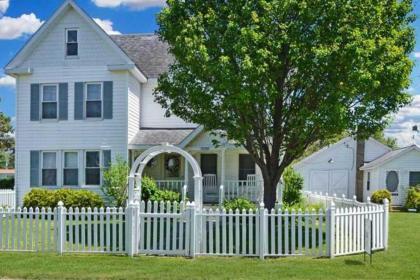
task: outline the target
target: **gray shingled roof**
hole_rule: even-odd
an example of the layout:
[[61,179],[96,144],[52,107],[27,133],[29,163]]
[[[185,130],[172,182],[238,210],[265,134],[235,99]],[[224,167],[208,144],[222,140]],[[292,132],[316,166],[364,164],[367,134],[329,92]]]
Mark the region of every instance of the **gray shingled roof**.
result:
[[168,45],[160,40],[157,35],[151,34],[132,34],[128,35],[112,35],[110,36],[114,41],[128,56],[145,75],[149,78],[156,78],[161,74],[166,71],[173,60],[167,51]]
[[140,129],[136,135],[130,143],[130,145],[159,145],[166,142],[176,145],[180,144],[191,132],[193,132],[194,128],[189,129],[185,128],[186,129]]

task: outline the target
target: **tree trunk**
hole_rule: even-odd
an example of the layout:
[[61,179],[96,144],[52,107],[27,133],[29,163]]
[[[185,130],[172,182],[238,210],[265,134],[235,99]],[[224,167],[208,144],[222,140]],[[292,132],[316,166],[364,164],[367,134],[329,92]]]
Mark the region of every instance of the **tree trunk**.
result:
[[263,176],[264,184],[264,202],[265,208],[266,208],[270,210],[274,208],[276,199],[276,188],[279,180],[277,180],[277,182],[274,182],[274,180],[268,176],[267,177]]

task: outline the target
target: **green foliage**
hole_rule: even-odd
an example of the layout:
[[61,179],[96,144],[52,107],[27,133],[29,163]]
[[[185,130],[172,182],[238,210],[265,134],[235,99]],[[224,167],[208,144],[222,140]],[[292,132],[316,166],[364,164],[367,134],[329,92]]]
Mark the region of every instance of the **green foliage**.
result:
[[264,201],[270,198],[274,200],[272,194],[284,168],[301,156],[309,145],[348,132],[364,138],[385,127],[389,120],[387,116],[410,102],[411,96],[405,92],[410,83],[410,76],[413,64],[409,56],[414,47],[414,32],[411,0],[392,1],[304,0],[276,1],[250,1],[246,0],[228,1],[205,0],[187,1],[170,0],[158,16],[159,34],[163,40],[169,44],[169,50],[175,59],[168,71],[159,77],[155,98],[167,111],[167,115],[174,114],[189,122],[203,125],[207,131],[214,131],[245,147],[262,170],[266,189]]
[[108,168],[103,171],[103,183],[101,189],[105,195],[109,198],[111,205],[119,207],[124,206],[126,202],[127,198],[127,190],[129,167],[127,163],[122,159],[119,156],[114,163]]
[[5,177],[7,178],[0,179],[0,189],[14,189],[14,185],[15,181],[14,177]]
[[371,201],[372,203],[383,204],[383,201],[386,197],[391,204],[391,202],[392,196],[390,192],[386,189],[381,189],[373,192],[371,196]]
[[243,209],[247,210],[256,210],[257,208],[257,206],[251,201],[245,198],[238,198],[230,200],[225,200],[223,203],[224,208],[228,211],[231,210],[236,211],[234,210],[239,209],[241,212]]
[[420,211],[420,187],[418,186],[414,187],[410,187],[408,190],[407,197],[405,205],[406,210],[407,209],[416,209],[419,213]]
[[147,201],[149,200],[154,201],[180,201],[181,197],[179,193],[174,191],[166,190],[162,190],[158,188],[156,182],[151,178],[147,176],[143,176],[142,179],[142,191],[141,196],[142,194],[142,200]]
[[291,167],[290,166],[285,169],[285,170],[283,174],[284,185],[283,196],[282,198],[285,205],[294,205],[298,204],[302,202],[302,196],[301,192],[303,188],[303,184],[304,180],[302,176],[298,173]]
[[77,190],[67,189],[51,190],[39,188],[35,188],[25,195],[23,201],[24,207],[50,207],[52,208],[57,207],[58,202],[61,201],[63,202],[65,207],[104,207],[104,202],[100,195],[91,191],[87,190]]

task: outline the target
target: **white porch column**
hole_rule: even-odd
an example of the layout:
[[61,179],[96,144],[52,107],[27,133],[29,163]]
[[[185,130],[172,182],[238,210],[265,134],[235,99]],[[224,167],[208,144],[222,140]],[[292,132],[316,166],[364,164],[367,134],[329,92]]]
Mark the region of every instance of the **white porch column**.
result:
[[188,185],[189,171],[189,165],[188,161],[184,158],[184,185]]
[[225,183],[225,149],[224,147],[221,151],[221,185],[224,185]]

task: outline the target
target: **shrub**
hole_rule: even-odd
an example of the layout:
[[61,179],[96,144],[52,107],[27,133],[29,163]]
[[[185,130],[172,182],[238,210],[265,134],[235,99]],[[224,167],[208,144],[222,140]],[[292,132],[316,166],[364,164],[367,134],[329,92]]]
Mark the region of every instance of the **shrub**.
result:
[[391,201],[392,196],[391,194],[388,190],[384,189],[380,189],[373,192],[371,196],[371,202],[379,204],[383,204],[383,201],[386,197],[390,203]]
[[59,201],[63,202],[65,207],[91,207],[91,208],[104,206],[104,202],[100,195],[91,191],[87,190],[76,190],[68,189],[52,190],[37,188],[32,190],[24,196],[24,202],[23,200],[24,207],[49,207],[53,208],[56,207]]
[[408,189],[407,197],[405,205],[406,210],[407,209],[417,209],[417,211],[420,211],[420,187],[412,187]]
[[168,190],[162,190],[158,188],[156,183],[152,178],[145,176],[142,177],[142,182],[141,199],[147,201],[149,200],[154,201],[177,201],[179,202],[181,199],[180,193],[172,191]]
[[125,205],[127,198],[127,185],[128,181],[127,179],[129,171],[129,167],[127,163],[123,160],[121,158],[117,158],[116,162],[103,172],[103,183],[101,189],[108,199],[111,205],[114,206],[120,207]]
[[234,210],[239,209],[241,212],[243,209],[248,210],[256,210],[257,207],[256,206],[253,202],[245,198],[238,198],[230,200],[225,200],[223,204],[224,208],[227,210],[231,210],[236,211]]
[[15,181],[14,177],[5,177],[7,178],[0,179],[0,189],[14,189],[14,185]]
[[284,172],[283,175],[284,184],[283,197],[283,203],[286,205],[293,205],[301,203],[302,199],[302,195],[301,192],[303,188],[303,184],[304,180],[302,176],[298,173],[291,167],[287,167]]

